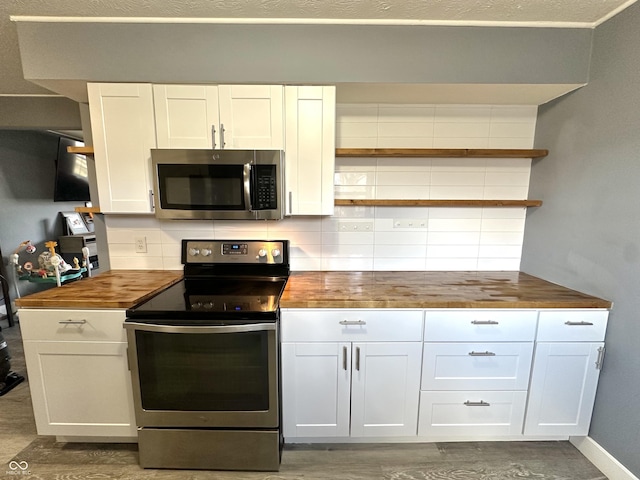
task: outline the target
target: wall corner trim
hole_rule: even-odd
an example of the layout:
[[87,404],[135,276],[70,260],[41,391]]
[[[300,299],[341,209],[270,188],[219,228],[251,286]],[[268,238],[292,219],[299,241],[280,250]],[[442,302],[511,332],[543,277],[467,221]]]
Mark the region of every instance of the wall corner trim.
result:
[[570,437],[569,441],[592,463],[607,476],[607,478],[618,480],[640,480],[614,457],[590,437]]

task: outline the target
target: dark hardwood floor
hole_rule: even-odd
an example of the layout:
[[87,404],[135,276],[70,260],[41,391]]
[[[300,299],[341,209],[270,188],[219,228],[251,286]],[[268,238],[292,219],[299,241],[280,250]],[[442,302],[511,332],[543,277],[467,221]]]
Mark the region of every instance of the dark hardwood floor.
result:
[[[339,444],[287,445],[283,453],[280,472],[236,472],[145,470],[138,467],[137,444],[59,443],[51,436],[37,436],[27,380],[0,399],[0,478],[14,478],[69,480],[91,479],[110,480],[166,479],[203,480],[294,480],[508,480],[512,479],[561,480],[602,480],[607,478],[587,460],[569,442],[482,442],[395,444]],[[7,329],[5,321],[0,323],[12,355],[12,369],[27,377],[19,325]]]

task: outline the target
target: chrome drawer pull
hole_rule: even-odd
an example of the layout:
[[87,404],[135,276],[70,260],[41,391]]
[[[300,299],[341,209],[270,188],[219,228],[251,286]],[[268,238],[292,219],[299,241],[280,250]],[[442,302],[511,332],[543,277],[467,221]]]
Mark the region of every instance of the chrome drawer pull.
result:
[[471,356],[494,356],[497,355],[493,352],[488,351],[482,352],[471,351],[468,355]]
[[360,320],[351,321],[347,320],[343,320],[338,322],[340,323],[338,324],[345,325],[366,325],[366,321]]
[[83,325],[87,323],[87,320],[83,320],[85,319],[81,320],[71,320],[59,321],[59,324],[68,325]]
[[470,322],[475,325],[498,325],[499,323],[499,322],[491,320],[485,320],[487,321],[481,320],[474,320]]
[[564,323],[566,324],[564,325],[573,326],[591,326],[595,325],[591,322],[587,322],[585,321],[575,322],[568,321]]
[[466,406],[472,406],[470,407],[479,406],[490,406],[490,403],[480,400],[479,402],[465,401],[464,404]]

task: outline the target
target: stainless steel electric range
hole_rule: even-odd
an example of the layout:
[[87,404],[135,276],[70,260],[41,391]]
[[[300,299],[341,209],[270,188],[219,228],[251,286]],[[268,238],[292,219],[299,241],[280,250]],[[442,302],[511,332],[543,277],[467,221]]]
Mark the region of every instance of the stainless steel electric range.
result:
[[279,469],[282,444],[280,404],[279,301],[289,274],[289,246],[287,240],[182,240],[183,280],[127,312],[126,328],[138,434],[140,466],[147,468],[246,470],[275,471]]

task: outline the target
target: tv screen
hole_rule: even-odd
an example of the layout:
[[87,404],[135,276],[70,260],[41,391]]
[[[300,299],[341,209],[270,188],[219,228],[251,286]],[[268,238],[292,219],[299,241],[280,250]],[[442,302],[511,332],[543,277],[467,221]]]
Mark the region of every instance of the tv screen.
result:
[[82,154],[68,153],[67,146],[84,146],[83,142],[60,136],[59,140],[55,179],[54,198],[54,202],[69,202],[73,201],[84,202],[90,201],[89,183],[86,156]]

